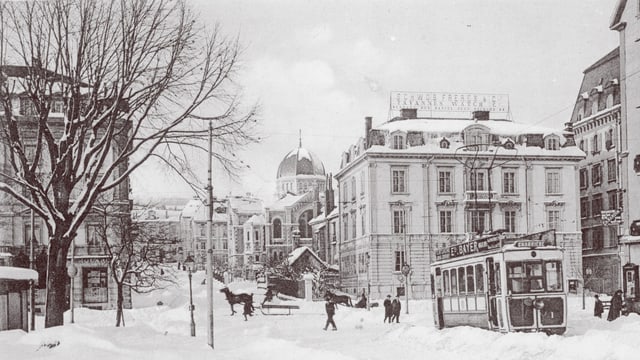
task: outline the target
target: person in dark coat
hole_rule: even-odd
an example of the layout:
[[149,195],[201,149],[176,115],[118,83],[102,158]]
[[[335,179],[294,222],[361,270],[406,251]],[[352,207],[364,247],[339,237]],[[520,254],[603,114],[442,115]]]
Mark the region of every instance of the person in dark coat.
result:
[[594,316],[597,317],[601,318],[604,311],[604,309],[602,301],[600,300],[598,294],[594,295],[595,300],[594,305]]
[[389,295],[387,295],[387,297],[384,301],[383,303],[385,311],[385,317],[383,321],[383,323],[387,321],[388,318],[390,324],[392,320],[392,309],[391,296]]
[[611,299],[611,303],[607,319],[608,321],[612,321],[619,317],[621,313],[623,302],[622,296],[622,292],[621,290],[617,290]]
[[333,318],[336,308],[336,304],[332,302],[328,297],[325,304],[325,309],[327,314],[327,318],[325,326],[322,330],[327,330],[328,327],[331,323],[332,327],[332,330],[337,330],[337,328]]
[[391,321],[393,322],[394,318],[396,323],[399,323],[399,319],[401,308],[401,303],[398,297],[395,297],[392,302],[392,316]]
[[270,302],[273,300],[274,294],[271,287],[267,287],[267,292],[266,290],[265,296],[261,304],[261,305],[265,305],[263,304],[268,301]]
[[244,309],[243,313],[245,320],[246,322],[247,320],[247,315],[250,316],[254,315],[253,314],[253,306],[251,302],[247,301],[245,302],[244,303]]

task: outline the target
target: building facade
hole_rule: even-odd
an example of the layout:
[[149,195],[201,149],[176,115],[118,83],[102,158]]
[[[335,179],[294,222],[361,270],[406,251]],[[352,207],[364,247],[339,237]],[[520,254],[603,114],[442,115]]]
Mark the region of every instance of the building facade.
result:
[[620,286],[624,292],[626,297],[640,299],[640,293],[638,264],[640,264],[640,207],[634,205],[640,203],[640,142],[637,137],[640,132],[640,80],[638,76],[640,69],[640,51],[637,40],[640,36],[640,4],[636,1],[619,0],[614,9],[610,24],[610,29],[619,32],[620,82],[620,91],[621,119],[619,129],[619,135],[620,187],[622,191],[621,202],[621,219],[619,231],[619,254],[622,266],[622,282]]
[[[365,136],[344,153],[340,170],[337,174],[340,232],[338,249],[343,290],[355,295],[368,287],[372,298],[405,293],[411,298],[424,298],[430,295],[429,266],[437,249],[470,239],[476,234],[500,229],[510,235],[516,236],[555,228],[559,244],[566,249],[566,271],[575,284],[582,270],[581,251],[581,236],[577,206],[578,190],[575,173],[578,162],[584,158],[584,153],[576,147],[571,134],[563,131],[516,123],[503,119],[493,119],[488,111],[476,111],[473,117],[433,117],[433,112],[414,108],[398,108],[398,116],[373,129],[371,118],[365,118]],[[404,265],[409,265],[408,288],[402,272]],[[429,93],[435,97],[447,95]]]
[[622,122],[621,111],[620,66],[619,48],[616,48],[585,70],[582,82],[572,115],[571,122],[578,147],[585,152],[586,158],[579,163],[580,210],[583,256],[583,280],[586,288],[601,293],[612,293],[620,287],[621,263],[619,253],[619,235],[624,195],[620,164],[622,159],[620,134]]

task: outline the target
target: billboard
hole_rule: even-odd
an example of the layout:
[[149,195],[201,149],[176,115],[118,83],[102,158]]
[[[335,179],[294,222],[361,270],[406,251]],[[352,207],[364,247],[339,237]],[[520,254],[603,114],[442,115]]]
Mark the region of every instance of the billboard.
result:
[[391,92],[390,105],[392,111],[398,111],[402,109],[417,109],[418,111],[441,112],[459,112],[488,111],[492,113],[509,113],[509,104],[508,95],[504,94],[484,94],[462,93],[434,92],[411,92],[395,91]]

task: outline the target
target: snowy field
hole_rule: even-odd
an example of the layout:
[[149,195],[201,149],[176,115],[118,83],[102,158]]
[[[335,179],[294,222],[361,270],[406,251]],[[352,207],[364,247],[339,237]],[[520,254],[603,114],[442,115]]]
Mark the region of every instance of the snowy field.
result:
[[[264,316],[257,308],[255,315],[244,322],[241,306],[235,305],[237,314],[230,316],[230,307],[219,290],[221,283],[214,284],[214,350],[206,345],[206,287],[200,283],[205,275],[200,271],[193,276],[196,330],[197,337],[190,337],[188,302],[188,281],[185,273],[179,273],[181,286],[142,296],[134,295],[134,310],[125,310],[126,327],[116,328],[114,311],[75,310],[75,325],[68,322],[70,313],[66,312],[66,326],[43,329],[43,317],[37,317],[37,330],[27,334],[21,331],[0,331],[0,359],[88,359],[92,360],[137,359],[303,359],[307,360],[376,359],[433,359],[444,360],[483,359],[568,359],[591,360],[640,358],[640,318],[634,314],[609,322],[592,316],[593,299],[587,299],[586,310],[582,310],[582,297],[570,297],[569,328],[564,336],[517,333],[506,335],[469,327],[437,330],[432,326],[431,305],[429,301],[410,301],[408,316],[403,308],[399,324],[383,324],[383,310],[379,307],[370,310],[338,307],[335,318],[339,331],[323,331],[325,317],[323,302],[286,301],[301,306],[290,316]],[[250,283],[231,283],[230,288],[235,291],[253,292],[257,306],[261,302],[263,290]]]

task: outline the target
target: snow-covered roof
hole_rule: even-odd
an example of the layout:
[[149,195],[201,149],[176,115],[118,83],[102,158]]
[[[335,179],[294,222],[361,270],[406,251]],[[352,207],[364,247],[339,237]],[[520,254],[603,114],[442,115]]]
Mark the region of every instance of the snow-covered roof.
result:
[[34,270],[25,268],[2,266],[0,266],[0,280],[31,280],[38,281],[38,273]]
[[283,209],[289,207],[293,205],[303,198],[306,194],[298,195],[294,195],[290,193],[289,193],[282,198],[276,201],[268,207],[273,210]]
[[192,199],[186,204],[181,213],[181,217],[193,217],[197,212],[203,205],[201,201],[196,199]]
[[327,265],[323,260],[318,257],[319,256],[309,248],[305,246],[303,246],[293,250],[289,255],[287,259],[287,261],[289,265],[293,265],[304,253],[308,251],[315,259],[323,265],[323,266],[328,267],[328,263]]
[[262,212],[263,208],[263,203],[261,199],[255,198],[253,197],[237,196],[228,197],[229,205],[235,212],[242,213],[258,213]]
[[0,257],[12,257],[13,255],[11,253],[1,252],[0,253]]
[[263,215],[253,215],[244,223],[247,224],[264,224],[266,223],[265,218]]
[[513,122],[508,120],[490,120],[476,121],[472,119],[452,119],[427,118],[423,119],[412,119],[391,121],[383,124],[375,129],[386,130],[390,132],[401,130],[405,132],[412,131],[431,133],[459,133],[471,125],[478,124],[486,126],[492,134],[503,136],[516,136],[526,134],[543,134],[543,135],[556,134],[562,136],[563,130]]

